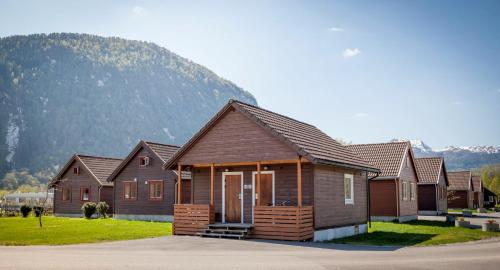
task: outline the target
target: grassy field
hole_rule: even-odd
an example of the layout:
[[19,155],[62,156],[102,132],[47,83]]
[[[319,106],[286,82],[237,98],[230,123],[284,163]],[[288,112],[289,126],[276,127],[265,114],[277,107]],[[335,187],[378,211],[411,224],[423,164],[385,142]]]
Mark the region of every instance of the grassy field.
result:
[[333,243],[338,243],[364,245],[402,246],[424,246],[463,242],[485,239],[495,237],[500,237],[500,232],[484,232],[478,229],[460,228],[455,227],[451,224],[437,221],[414,221],[406,223],[373,222],[368,234],[361,235],[339,239],[332,240]]
[[[463,210],[461,209],[448,209],[447,212],[450,213],[457,213],[461,214]],[[471,213],[478,213],[477,209],[471,209],[469,210],[473,212]],[[494,213],[496,212],[488,209],[487,208],[487,213]]]
[[0,218],[0,245],[60,245],[82,243],[89,243],[107,241],[137,239],[171,235],[171,223],[150,222],[117,220],[111,219],[93,219],[89,220],[80,218],[43,217],[43,228],[39,228],[38,219],[33,217],[24,218],[18,217],[10,217],[8,218]]

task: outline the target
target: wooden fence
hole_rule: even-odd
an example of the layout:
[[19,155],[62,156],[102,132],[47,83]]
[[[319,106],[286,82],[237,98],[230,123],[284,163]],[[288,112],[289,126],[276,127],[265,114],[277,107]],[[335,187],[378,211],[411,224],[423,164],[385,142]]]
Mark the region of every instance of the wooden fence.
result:
[[175,204],[174,207],[174,213],[173,234],[178,235],[195,235],[208,227],[208,225],[214,223],[214,217],[215,215],[213,207],[210,207],[210,205],[194,204]]
[[301,207],[293,206],[255,206],[254,211],[254,220],[253,237],[263,239],[301,241],[310,239],[314,237],[313,218],[313,206],[305,206]]

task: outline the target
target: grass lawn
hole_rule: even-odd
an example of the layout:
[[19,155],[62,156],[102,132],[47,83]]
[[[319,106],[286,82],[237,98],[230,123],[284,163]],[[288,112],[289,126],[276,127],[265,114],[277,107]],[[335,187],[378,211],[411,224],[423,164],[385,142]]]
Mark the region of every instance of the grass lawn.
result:
[[0,245],[60,245],[82,243],[89,243],[107,241],[137,239],[171,235],[171,223],[117,220],[108,218],[106,219],[93,219],[89,220],[81,218],[66,218],[49,216],[43,218],[43,228],[39,228],[38,219],[34,217],[23,218],[17,217],[0,218]]
[[333,243],[338,243],[364,245],[404,246],[424,246],[453,243],[462,242],[485,239],[495,237],[500,237],[500,232],[484,232],[477,229],[459,228],[447,223],[438,221],[414,221],[406,223],[376,222],[372,222],[372,227],[369,231],[369,233],[345,238],[332,240]]
[[[448,209],[447,212],[450,213],[459,213],[461,214],[463,210],[461,209]],[[473,213],[478,213],[477,209],[468,209]],[[487,208],[487,213],[494,213],[496,212],[488,209]]]

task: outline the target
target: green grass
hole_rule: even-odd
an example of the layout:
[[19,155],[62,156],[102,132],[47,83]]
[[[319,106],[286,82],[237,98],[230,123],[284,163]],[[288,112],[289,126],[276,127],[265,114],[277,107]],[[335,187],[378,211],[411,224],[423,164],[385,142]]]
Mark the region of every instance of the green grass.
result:
[[406,223],[376,222],[372,222],[372,227],[369,231],[369,233],[350,237],[332,240],[331,242],[336,243],[364,245],[399,246],[424,246],[454,243],[485,239],[495,237],[500,237],[500,232],[484,232],[478,229],[459,228],[447,223],[438,221],[413,221]]
[[162,236],[171,235],[171,223],[117,220],[108,218],[106,219],[93,219],[89,220],[81,218],[66,218],[49,216],[43,218],[43,228],[39,228],[38,219],[34,217],[23,218],[19,217],[0,218],[0,245],[59,245],[83,243],[90,243],[106,241],[125,240],[156,237]]
[[[450,213],[462,213],[463,210],[461,209],[448,209],[447,212]],[[477,209],[468,209],[473,213],[478,213]],[[487,208],[487,213],[495,213],[495,211],[488,209]]]

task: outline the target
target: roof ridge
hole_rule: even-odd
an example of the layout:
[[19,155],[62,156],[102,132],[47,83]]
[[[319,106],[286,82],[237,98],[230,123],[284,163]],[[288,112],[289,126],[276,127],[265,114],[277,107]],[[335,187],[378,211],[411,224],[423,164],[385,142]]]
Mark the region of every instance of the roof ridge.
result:
[[123,160],[122,158],[110,157],[97,156],[89,155],[79,154],[75,154],[76,156],[81,157],[95,158],[102,159],[119,160]]
[[238,103],[255,108],[261,110],[286,118],[295,122],[297,122],[313,127],[318,129],[317,127],[311,124],[298,120],[288,116],[265,109],[256,105],[251,104],[234,99],[230,99],[229,103],[231,104],[234,103]]
[[443,157],[417,157],[414,159],[443,159]]
[[409,141],[399,141],[397,142],[390,142],[374,143],[370,143],[354,144],[349,144],[345,146],[356,146],[373,145],[378,145],[395,144],[407,144],[411,142]]
[[170,144],[161,143],[149,141],[142,140],[147,144],[153,144],[167,146],[175,147],[180,148],[181,146]]

